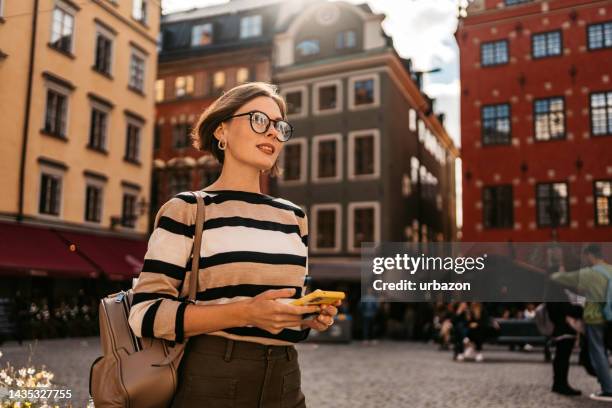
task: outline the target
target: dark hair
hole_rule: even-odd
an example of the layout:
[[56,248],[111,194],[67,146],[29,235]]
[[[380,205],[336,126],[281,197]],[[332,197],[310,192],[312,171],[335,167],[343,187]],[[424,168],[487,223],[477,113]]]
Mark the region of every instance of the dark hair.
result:
[[[218,148],[217,141],[214,135],[215,131],[222,122],[223,119],[234,114],[237,110],[252,99],[262,96],[270,97],[276,102],[281,112],[282,119],[286,119],[286,104],[282,97],[278,94],[278,86],[265,82],[249,82],[234,87],[224,93],[209,106],[204,111],[200,116],[190,135],[193,146],[199,150],[209,151],[222,165],[224,161],[224,151]],[[269,171],[271,175],[275,176],[281,173],[276,161]]]
[[602,250],[600,245],[598,244],[589,244],[584,250],[584,254],[587,255],[591,255],[598,259],[602,259]]

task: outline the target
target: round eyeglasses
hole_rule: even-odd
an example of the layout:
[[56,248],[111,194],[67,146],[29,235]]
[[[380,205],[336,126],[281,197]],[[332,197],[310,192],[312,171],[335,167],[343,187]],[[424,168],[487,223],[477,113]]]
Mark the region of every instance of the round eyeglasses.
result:
[[293,131],[293,126],[288,122],[284,120],[271,120],[264,112],[258,111],[252,111],[244,113],[230,116],[222,120],[225,121],[234,118],[248,115],[250,118],[250,124],[253,131],[259,134],[265,133],[269,128],[271,123],[274,123],[274,127],[277,131],[277,135],[276,138],[281,142],[285,142],[291,138]]

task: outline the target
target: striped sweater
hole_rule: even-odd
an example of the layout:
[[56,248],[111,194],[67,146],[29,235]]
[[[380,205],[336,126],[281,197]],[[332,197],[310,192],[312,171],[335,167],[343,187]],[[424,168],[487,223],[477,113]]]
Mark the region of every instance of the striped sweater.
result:
[[[298,206],[286,200],[258,193],[230,190],[198,191],[203,198],[206,210],[200,257],[196,303],[202,305],[227,303],[250,298],[269,289],[296,288],[295,298],[301,297],[305,289],[305,279],[308,269],[307,257],[308,227],[306,215]],[[185,337],[183,324],[191,272],[191,254],[195,229],[196,199],[190,192],[182,192],[163,204],[156,216],[154,229],[150,237],[141,273],[134,289],[133,302],[129,318],[130,327],[138,337],[155,337],[183,343]],[[308,330],[285,329],[276,335],[256,327],[233,327],[208,334],[246,341],[277,345],[289,345],[307,338]]]

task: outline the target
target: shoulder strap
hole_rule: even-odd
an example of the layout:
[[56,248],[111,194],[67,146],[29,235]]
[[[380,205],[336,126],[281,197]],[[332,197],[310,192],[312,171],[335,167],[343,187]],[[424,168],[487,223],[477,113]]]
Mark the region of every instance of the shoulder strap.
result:
[[194,240],[192,252],[192,271],[189,289],[189,295],[188,299],[191,301],[195,301],[196,296],[199,271],[199,265],[203,227],[205,215],[205,207],[202,196],[195,192],[190,192],[195,196],[197,204],[196,221],[194,235]]

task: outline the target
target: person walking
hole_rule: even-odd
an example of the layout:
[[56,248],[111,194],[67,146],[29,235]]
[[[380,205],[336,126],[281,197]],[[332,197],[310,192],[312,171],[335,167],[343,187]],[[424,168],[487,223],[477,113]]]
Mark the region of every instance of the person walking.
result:
[[589,244],[583,252],[584,258],[589,266],[576,271],[568,272],[559,271],[551,275],[551,279],[565,285],[575,289],[587,298],[583,314],[586,330],[586,335],[590,359],[602,391],[590,395],[590,399],[612,402],[612,378],[609,365],[607,348],[604,339],[606,323],[602,311],[602,303],[606,298],[606,293],[608,285],[608,280],[605,275],[612,276],[612,267],[603,260],[601,246],[597,244]]
[[[286,103],[278,94],[276,86],[262,82],[249,82],[230,89],[213,102],[201,115],[192,132],[192,141],[197,149],[209,152],[222,164],[221,174],[215,182],[196,193],[203,196],[206,213],[201,245],[196,303],[186,302],[191,274],[190,256],[195,232],[196,198],[189,192],[179,193],[162,205],[156,216],[156,227],[150,237],[141,273],[134,287],[133,303],[129,318],[130,327],[138,337],[153,337],[181,343],[188,340],[178,371],[178,389],[171,404],[172,408],[201,406],[212,407],[231,406],[237,408],[305,407],[298,356],[294,344],[305,339],[311,329],[324,332],[332,325],[340,302],[326,306],[295,306],[288,304],[288,299],[303,296],[308,260],[308,223],[305,211],[290,201],[260,193],[260,173],[278,174],[277,159],[285,142],[292,136],[293,128],[286,120]],[[313,319],[304,319],[306,313],[316,313]]]

